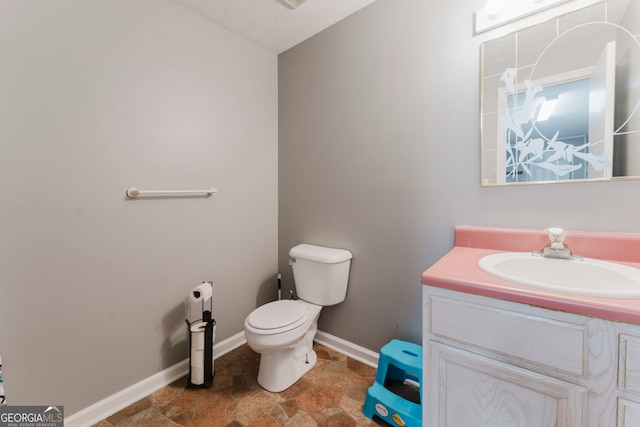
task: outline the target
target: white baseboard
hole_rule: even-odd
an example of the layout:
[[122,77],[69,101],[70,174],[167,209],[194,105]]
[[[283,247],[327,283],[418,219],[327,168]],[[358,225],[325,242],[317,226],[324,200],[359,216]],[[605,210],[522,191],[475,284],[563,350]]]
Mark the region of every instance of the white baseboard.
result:
[[[65,418],[64,423],[66,427],[85,427],[93,425],[135,402],[168,385],[189,373],[189,358],[178,363],[85,408]],[[317,331],[314,341],[318,343],[372,367],[377,367],[379,354],[322,331]],[[246,343],[244,332],[240,332],[225,340],[215,344],[213,348],[214,359],[221,357]]]
[[379,356],[379,354],[370,350],[347,341],[341,338],[319,330],[316,334],[314,341],[318,343],[341,353],[353,359],[372,367],[377,368]]
[[[85,408],[65,418],[64,423],[66,427],[85,427],[93,425],[146,396],[170,384],[176,380],[188,374],[189,370],[189,358],[151,376]],[[244,332],[241,332],[219,343],[214,344],[213,348],[214,360],[241,346],[245,343]]]

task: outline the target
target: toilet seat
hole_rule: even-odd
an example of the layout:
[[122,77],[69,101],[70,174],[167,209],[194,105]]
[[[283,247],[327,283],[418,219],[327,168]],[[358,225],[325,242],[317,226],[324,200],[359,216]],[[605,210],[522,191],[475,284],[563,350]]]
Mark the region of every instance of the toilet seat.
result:
[[261,333],[266,334],[273,334],[285,332],[294,329],[303,324],[306,320],[308,311],[305,305],[296,301],[288,300],[279,300],[264,305],[251,312],[247,318],[247,324]]

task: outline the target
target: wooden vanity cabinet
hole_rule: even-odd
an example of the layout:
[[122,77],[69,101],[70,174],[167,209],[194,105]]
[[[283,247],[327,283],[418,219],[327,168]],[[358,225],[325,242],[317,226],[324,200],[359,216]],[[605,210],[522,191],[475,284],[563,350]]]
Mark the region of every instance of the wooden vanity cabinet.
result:
[[640,427],[640,326],[616,322],[428,286],[424,286],[423,313],[424,388],[423,422],[428,427],[595,427]]

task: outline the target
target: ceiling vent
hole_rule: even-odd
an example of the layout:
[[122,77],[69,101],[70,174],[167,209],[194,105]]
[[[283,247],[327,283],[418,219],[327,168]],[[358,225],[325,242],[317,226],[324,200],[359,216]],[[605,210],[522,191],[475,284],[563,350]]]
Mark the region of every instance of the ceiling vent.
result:
[[284,0],[284,2],[285,2],[291,6],[291,7],[296,8],[303,4],[306,0]]

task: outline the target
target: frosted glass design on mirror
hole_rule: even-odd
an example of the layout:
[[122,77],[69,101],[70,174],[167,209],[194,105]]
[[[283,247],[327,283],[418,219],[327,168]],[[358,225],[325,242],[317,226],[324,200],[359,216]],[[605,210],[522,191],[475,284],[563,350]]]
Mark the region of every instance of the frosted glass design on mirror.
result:
[[627,177],[640,177],[640,0],[610,0],[482,44],[481,52],[482,62],[482,119],[481,182],[482,186],[577,180],[602,180]]

